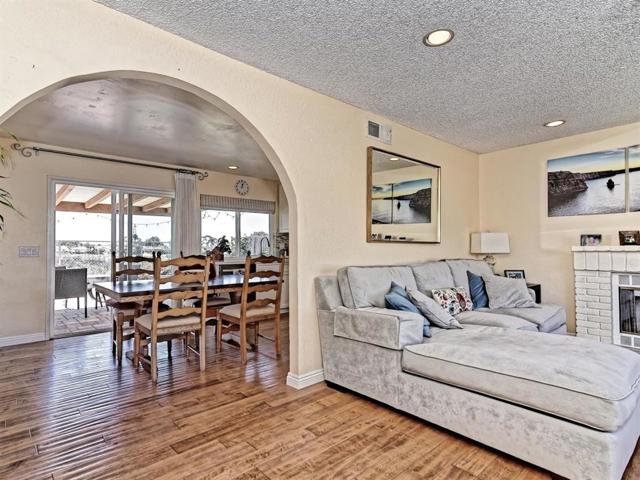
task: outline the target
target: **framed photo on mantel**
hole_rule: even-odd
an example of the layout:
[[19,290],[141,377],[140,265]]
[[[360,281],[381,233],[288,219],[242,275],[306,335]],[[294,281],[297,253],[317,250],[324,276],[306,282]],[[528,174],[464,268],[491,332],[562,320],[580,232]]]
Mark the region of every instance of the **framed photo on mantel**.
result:
[[440,167],[435,165],[369,146],[367,153],[367,242],[422,243],[440,243]]

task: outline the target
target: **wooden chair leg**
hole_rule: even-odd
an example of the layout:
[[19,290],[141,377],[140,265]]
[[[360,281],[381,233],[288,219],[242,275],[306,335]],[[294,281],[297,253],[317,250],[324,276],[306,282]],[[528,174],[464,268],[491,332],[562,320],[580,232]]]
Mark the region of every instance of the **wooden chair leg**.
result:
[[140,361],[139,357],[140,353],[140,342],[141,344],[140,332],[137,326],[135,326],[134,329],[134,346],[133,359],[134,367],[137,369],[139,365]]
[[123,337],[124,319],[124,315],[121,311],[117,313],[116,338],[116,347],[117,363],[119,367],[122,363],[123,349]]
[[85,292],[84,303],[84,315],[85,319],[88,318],[88,305],[87,307],[88,302],[88,298],[86,293]]
[[253,344],[256,351],[258,348],[258,344],[259,326],[259,322],[256,322],[252,325],[254,326],[253,331]]
[[183,343],[184,341],[184,346],[186,354],[186,358],[189,359],[190,355],[189,342],[189,334],[188,332],[184,334],[184,338]]
[[151,378],[152,382],[157,383],[158,374],[157,367],[157,334],[152,333],[151,338],[150,346],[151,362]]
[[275,326],[274,324],[275,332],[275,345],[276,355],[279,356],[281,355],[281,350],[280,329],[280,315],[278,314],[275,318]]
[[167,352],[169,357],[171,357],[172,353],[172,340],[167,340]]
[[199,348],[200,371],[204,371],[206,367],[206,350],[205,333],[206,327],[203,327],[199,335],[199,344],[198,348]]
[[113,314],[112,317],[112,338],[111,336],[112,344],[112,356],[116,356],[117,351],[116,347],[117,341],[117,329],[116,318]]
[[247,361],[247,332],[246,323],[243,319],[240,322],[240,347],[241,363],[246,365]]
[[215,335],[216,337],[216,351],[219,352],[221,351],[222,343],[222,321],[219,317],[217,320]]

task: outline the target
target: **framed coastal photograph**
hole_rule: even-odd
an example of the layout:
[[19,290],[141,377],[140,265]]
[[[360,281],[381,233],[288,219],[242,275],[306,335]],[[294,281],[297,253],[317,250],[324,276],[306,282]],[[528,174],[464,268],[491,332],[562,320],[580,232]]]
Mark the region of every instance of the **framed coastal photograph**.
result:
[[[622,213],[626,211],[625,196],[625,148],[618,148],[609,150],[549,160],[547,164],[548,206],[548,217],[584,215]],[[640,208],[640,189],[639,194],[638,208]]]
[[619,242],[621,246],[629,246],[640,245],[640,231],[619,231]]
[[436,243],[440,243],[440,167],[428,163],[369,146],[367,153],[367,242]]
[[601,245],[602,241],[602,235],[600,234],[582,234],[580,237],[580,245],[583,246],[596,246]]
[[525,279],[525,271],[523,270],[504,270],[504,276],[508,278],[517,279]]

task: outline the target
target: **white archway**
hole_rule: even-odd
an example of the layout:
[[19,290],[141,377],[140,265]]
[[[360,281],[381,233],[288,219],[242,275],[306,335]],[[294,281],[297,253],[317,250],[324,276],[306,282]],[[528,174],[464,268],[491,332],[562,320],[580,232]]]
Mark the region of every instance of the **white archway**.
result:
[[35,100],[49,93],[65,86],[88,81],[104,79],[137,79],[157,82],[183,90],[198,96],[223,111],[240,124],[251,136],[263,151],[276,172],[285,193],[289,206],[289,232],[290,236],[289,275],[290,283],[289,314],[289,339],[290,371],[298,372],[297,364],[299,357],[297,336],[298,306],[297,284],[298,280],[297,261],[298,250],[297,245],[297,201],[295,191],[290,178],[278,155],[269,143],[253,124],[240,112],[231,105],[212,93],[191,83],[172,77],[157,73],[132,70],[112,70],[80,75],[64,79],[49,85],[27,96],[0,115],[0,125],[18,111]]

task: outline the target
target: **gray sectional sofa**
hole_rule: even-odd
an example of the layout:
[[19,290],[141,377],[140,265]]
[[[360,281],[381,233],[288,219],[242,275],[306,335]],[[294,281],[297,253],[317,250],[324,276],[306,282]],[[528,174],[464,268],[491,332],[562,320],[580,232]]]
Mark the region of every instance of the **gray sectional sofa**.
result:
[[640,356],[623,348],[565,335],[551,335],[566,332],[564,308],[545,304],[540,308],[471,311],[455,316],[465,328],[446,330],[432,327],[432,338],[422,338],[423,318],[418,314],[386,309],[383,298],[392,281],[426,292],[436,288],[459,286],[468,287],[466,273],[491,274],[485,263],[472,260],[447,260],[408,266],[369,267],[345,267],[336,275],[316,278],[316,292],[324,374],[327,381],[374,399],[566,477],[574,479],[620,479],[633,452],[640,432],[638,401],[640,394]]

